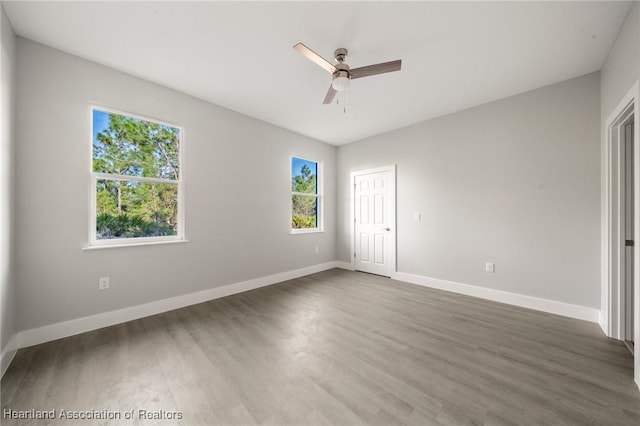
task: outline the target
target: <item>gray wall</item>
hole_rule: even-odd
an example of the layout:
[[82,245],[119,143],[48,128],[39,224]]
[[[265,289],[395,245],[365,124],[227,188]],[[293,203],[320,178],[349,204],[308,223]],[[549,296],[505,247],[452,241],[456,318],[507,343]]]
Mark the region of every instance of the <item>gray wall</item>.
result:
[[[338,216],[337,255],[341,261],[350,261],[350,210],[349,172],[391,164],[397,164],[397,267],[398,271],[590,307],[599,308],[600,234],[600,157],[599,124],[600,117],[599,74],[594,73],[340,147],[338,151]],[[487,261],[496,262],[496,273],[483,272]],[[422,222],[413,221],[413,212],[421,212]]]
[[0,120],[1,124],[0,131],[0,325],[0,348],[3,352],[16,331],[16,291],[14,270],[13,247],[14,236],[13,232],[14,226],[13,200],[14,184],[13,158],[15,145],[14,128],[15,86],[16,77],[15,68],[15,36],[8,19],[3,8],[0,6],[0,18],[2,54],[0,75],[1,83]]
[[[335,260],[335,178],[336,148],[114,70],[18,37],[18,59],[17,156],[17,225],[18,327],[22,330],[112,310]],[[185,131],[184,170],[186,209],[186,233],[190,243],[82,251],[88,241],[90,150],[89,101],[182,125]],[[325,176],[325,233],[290,235],[290,158],[292,154],[323,161]],[[111,276],[111,288],[106,291],[97,291],[98,277]],[[320,246],[320,253],[315,255],[314,246]]]

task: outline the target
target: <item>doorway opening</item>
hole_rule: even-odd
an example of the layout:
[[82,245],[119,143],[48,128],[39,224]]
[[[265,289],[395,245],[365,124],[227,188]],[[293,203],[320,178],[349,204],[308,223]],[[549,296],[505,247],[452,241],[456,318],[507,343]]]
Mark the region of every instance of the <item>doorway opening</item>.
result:
[[633,342],[633,323],[632,319],[633,309],[633,280],[633,251],[634,247],[633,224],[633,162],[634,102],[626,107],[609,128],[608,164],[610,177],[609,182],[609,223],[610,227],[609,246],[612,262],[609,273],[610,278],[609,293],[612,308],[609,313],[609,327],[612,337],[627,341]]

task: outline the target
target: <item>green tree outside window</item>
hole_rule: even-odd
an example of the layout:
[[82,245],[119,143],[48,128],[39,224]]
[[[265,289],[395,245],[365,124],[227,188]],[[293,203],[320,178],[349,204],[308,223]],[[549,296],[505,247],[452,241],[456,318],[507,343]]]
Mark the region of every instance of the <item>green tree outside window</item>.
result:
[[292,196],[291,203],[292,207],[291,218],[291,226],[293,230],[319,229],[319,202],[320,204],[318,189],[318,163],[313,161],[292,157],[291,170],[292,168],[291,186]]
[[174,236],[178,234],[178,196],[180,173],[179,159],[180,129],[171,126],[93,108],[93,169],[95,188],[95,240],[104,240],[130,238]]

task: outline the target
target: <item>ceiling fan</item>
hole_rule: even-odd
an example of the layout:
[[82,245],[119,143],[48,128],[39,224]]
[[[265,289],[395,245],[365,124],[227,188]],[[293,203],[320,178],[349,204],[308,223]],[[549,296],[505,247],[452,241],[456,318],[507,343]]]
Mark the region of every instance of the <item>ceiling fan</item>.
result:
[[397,71],[401,70],[401,60],[398,60],[375,64],[352,69],[343,61],[346,59],[348,52],[346,48],[339,48],[335,50],[334,54],[336,65],[333,65],[322,57],[310,49],[302,43],[296,43],[293,48],[324,69],[333,75],[332,82],[322,104],[330,104],[333,100],[337,92],[347,90],[350,84],[350,80],[385,73]]

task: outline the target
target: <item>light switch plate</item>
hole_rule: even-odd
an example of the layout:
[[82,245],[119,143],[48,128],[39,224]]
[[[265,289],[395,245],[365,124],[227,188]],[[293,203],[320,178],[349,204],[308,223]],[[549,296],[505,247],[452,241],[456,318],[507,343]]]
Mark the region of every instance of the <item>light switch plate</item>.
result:
[[103,277],[99,278],[99,290],[105,290],[109,288],[110,286],[110,278],[108,277]]

